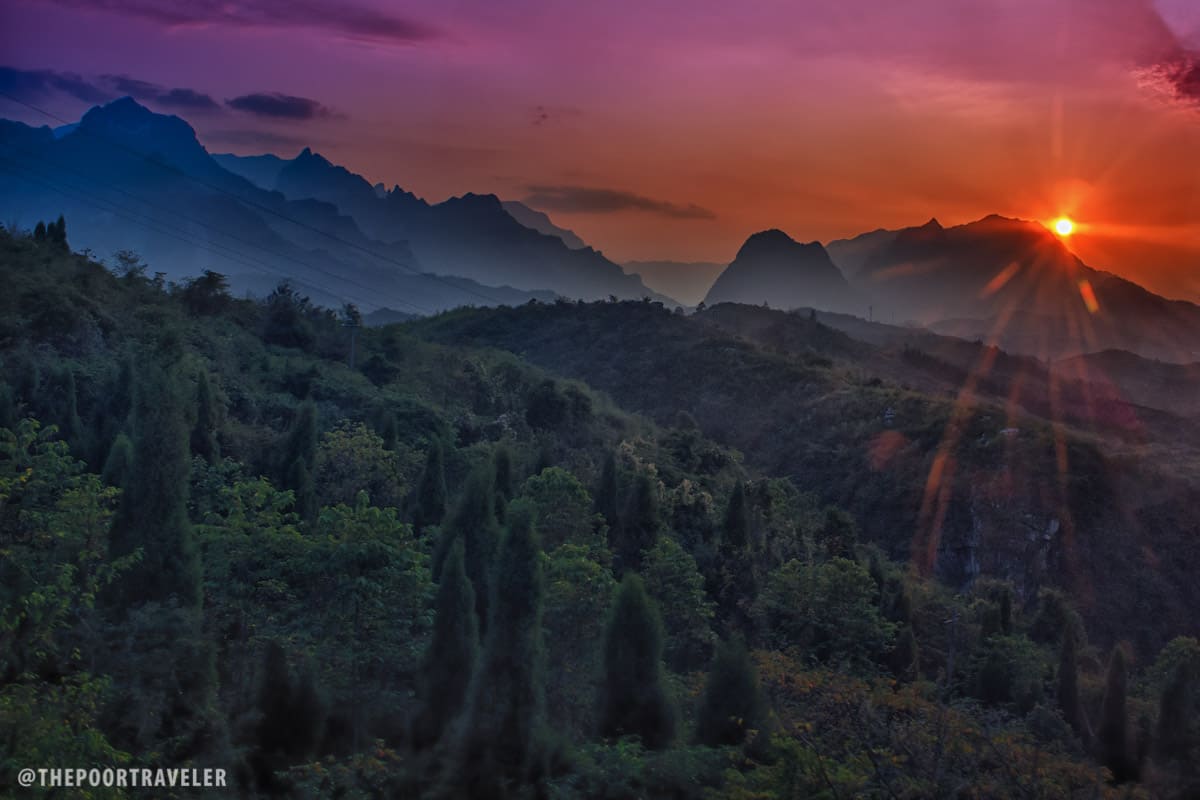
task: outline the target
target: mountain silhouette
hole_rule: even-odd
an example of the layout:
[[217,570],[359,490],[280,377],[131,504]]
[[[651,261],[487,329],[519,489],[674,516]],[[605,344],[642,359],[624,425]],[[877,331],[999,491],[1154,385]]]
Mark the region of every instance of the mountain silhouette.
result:
[[570,250],[582,249],[588,246],[575,232],[555,225],[548,215],[530,207],[519,201],[503,201],[502,206],[506,212],[524,226],[543,234],[558,237]]
[[852,283],[873,303],[876,318],[918,322],[942,334],[993,342],[1006,349],[1050,359],[1107,349],[1121,349],[1172,361],[1195,361],[1200,350],[1200,308],[1189,302],[1165,299],[1120,276],[1089,267],[1069,250],[1063,240],[1036,222],[991,215],[971,223],[945,228],[934,219],[922,226],[893,231],[877,231],[837,243],[835,249],[847,262],[858,265]]
[[[637,276],[625,274],[621,268],[590,247],[571,249],[559,235],[539,232],[516,220],[496,195],[468,193],[433,205],[397,186],[382,195],[366,179],[307,149],[281,166],[271,187],[293,201],[308,198],[333,204],[372,237],[385,242],[406,241],[421,264],[436,274],[464,276],[487,284],[503,284],[526,290],[549,290],[566,297],[593,300],[614,295],[622,300],[647,297],[664,302],[674,301],[647,288]],[[227,169],[247,175],[262,174],[261,162],[242,167],[243,158],[226,156],[220,161]]]
[[[552,293],[499,288],[466,278],[453,281],[430,275],[403,239],[375,240],[333,204],[313,199],[291,200],[226,169],[206,151],[189,124],[180,117],[156,114],[128,97],[89,110],[77,124],[53,131],[4,120],[0,125],[0,158],[13,167],[0,172],[0,212],[5,220],[30,226],[38,219],[67,216],[70,245],[107,257],[119,251],[135,251],[151,271],[179,281],[209,269],[225,274],[236,293],[265,294],[286,279],[322,305],[333,307],[352,301],[367,311],[388,305],[406,313],[427,313],[467,304],[519,303],[552,297]],[[260,173],[285,166],[260,158],[252,162]]]
[[853,290],[819,242],[801,244],[777,228],[752,235],[743,245],[732,262],[717,278],[704,300],[707,305],[729,302],[757,305],[766,304],[774,308],[789,309],[807,307],[833,311],[847,310],[856,306]]

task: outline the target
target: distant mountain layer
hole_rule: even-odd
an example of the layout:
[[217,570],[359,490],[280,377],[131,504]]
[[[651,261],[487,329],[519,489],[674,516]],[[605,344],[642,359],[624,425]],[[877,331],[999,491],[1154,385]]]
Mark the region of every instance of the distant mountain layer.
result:
[[755,234],[746,241],[731,264],[718,277],[705,298],[706,305],[728,302],[756,305],[766,304],[774,308],[789,309],[803,306],[836,311],[852,309],[857,305],[854,292],[819,242],[801,244],[779,230],[773,229]]
[[583,249],[588,246],[579,236],[572,231],[555,225],[547,214],[532,208],[518,201],[503,201],[502,206],[513,218],[526,227],[546,235],[559,237],[569,249]]
[[639,275],[645,284],[651,288],[690,306],[695,306],[702,301],[718,275],[725,269],[726,264],[706,262],[641,261],[633,261],[622,264],[623,268],[627,273]]
[[[135,251],[154,270],[178,280],[210,269],[226,274],[234,291],[262,294],[286,278],[304,290],[316,302],[332,307],[351,301],[367,311],[386,306],[412,313],[430,313],[457,306],[523,302],[548,295],[492,287],[481,281],[427,275],[431,268],[420,263],[405,240],[373,238],[334,205],[314,199],[288,199],[220,166],[198,141],[193,129],[179,117],[155,114],[127,97],[90,110],[75,127],[55,131],[0,120],[0,218],[27,226],[65,214],[71,246],[107,257],[118,251]],[[247,169],[262,175],[291,162],[262,157],[248,160]]]
[[[368,235],[383,242],[405,242],[425,269],[438,274],[458,275],[489,284],[502,284],[525,290],[548,290],[569,298],[600,299],[613,295],[622,299],[650,298],[670,303],[670,299],[647,289],[638,277],[625,274],[620,267],[589,247],[572,251],[560,236],[541,233],[517,221],[494,195],[469,194],[432,205],[397,186],[382,195],[366,179],[306,149],[298,157],[284,162],[271,188],[292,200],[311,199],[331,204],[348,216]],[[261,164],[251,162],[243,168],[240,157],[226,157],[222,162],[227,168],[245,175],[262,173]]]

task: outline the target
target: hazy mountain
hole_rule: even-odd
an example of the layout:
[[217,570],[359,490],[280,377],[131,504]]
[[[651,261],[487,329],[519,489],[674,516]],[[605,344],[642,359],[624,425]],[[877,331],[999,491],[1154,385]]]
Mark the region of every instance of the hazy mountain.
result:
[[1126,279],[1087,266],[1069,250],[1063,240],[1038,223],[993,215],[967,224],[944,229],[936,220],[899,231],[877,231],[834,245],[847,264],[859,264],[853,283],[871,302],[876,319],[918,322],[946,335],[990,341],[1010,350],[1048,359],[1115,348],[1174,361],[1193,361],[1200,357],[1200,308],[1191,303],[1165,299]]
[[804,306],[827,310],[847,310],[857,306],[853,291],[820,243],[801,244],[779,230],[773,229],[754,234],[745,242],[732,263],[720,274],[703,301],[710,306],[724,301],[756,305],[766,304],[774,308],[789,309]]
[[839,268],[848,280],[853,280],[865,264],[874,253],[890,244],[895,238],[899,231],[880,229],[848,239],[833,240],[824,245],[831,259]]
[[224,168],[245,178],[261,188],[273,189],[279,173],[288,161],[276,155],[268,154],[253,156],[240,156],[230,153],[212,154],[213,159]]
[[[647,289],[638,277],[625,274],[620,267],[590,247],[572,251],[558,235],[543,234],[518,222],[495,195],[466,194],[433,205],[396,186],[382,198],[366,179],[307,149],[280,169],[273,188],[292,200],[311,198],[334,204],[341,212],[352,217],[367,234],[384,242],[406,241],[422,265],[433,273],[459,275],[490,284],[504,284],[527,290],[549,290],[570,298],[598,299],[613,295],[623,299],[650,298],[671,303],[670,299]],[[243,171],[236,161],[227,158],[224,163],[236,171]],[[244,174],[258,168],[252,164]]]
[[725,264],[709,262],[633,261],[622,264],[623,269],[628,273],[639,275],[647,286],[691,306],[695,306],[702,301],[718,275],[726,268]]
[[[223,168],[200,144],[193,129],[180,117],[155,114],[127,97],[89,110],[76,127],[57,137],[49,128],[36,128],[13,122],[0,123],[0,157],[8,168],[0,172],[0,219],[30,228],[37,220],[66,215],[70,245],[108,257],[118,251],[133,251],[146,261],[148,270],[179,280],[210,269],[227,275],[235,292],[265,293],[286,278],[326,306],[352,301],[367,311],[384,305],[426,313],[465,304],[523,302],[538,295],[506,289],[502,301],[483,283],[430,277],[402,239],[385,243],[373,239],[332,204],[311,199],[292,201]],[[256,158],[247,162],[260,172],[272,165],[270,159]]]
[[526,227],[544,234],[558,237],[569,249],[582,249],[588,246],[577,234],[572,231],[555,225],[547,214],[532,208],[518,201],[502,201],[502,206],[513,218]]

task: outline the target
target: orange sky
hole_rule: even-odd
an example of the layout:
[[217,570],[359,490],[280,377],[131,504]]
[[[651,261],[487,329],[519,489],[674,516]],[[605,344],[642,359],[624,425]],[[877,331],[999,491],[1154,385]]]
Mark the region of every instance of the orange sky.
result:
[[[56,113],[74,118],[88,105],[86,91],[19,84],[25,73],[68,74],[113,92],[123,76],[165,88],[183,88],[211,102],[171,106],[164,92],[159,106],[191,120],[212,151],[295,153],[306,144],[372,179],[393,183],[433,200],[469,191],[542,199],[541,208],[614,259],[729,260],[751,232],[777,226],[801,240],[843,237],[874,228],[920,224],[935,215],[944,225],[994,213],[1048,221],[1065,212],[1081,223],[1070,244],[1090,264],[1134,277],[1167,295],[1200,298],[1200,4],[1191,0],[768,0],[733,5],[715,0],[555,4],[552,0],[289,3],[282,0],[12,0],[0,12],[0,56],[14,72],[8,78]],[[312,100],[307,112],[284,117],[229,100],[268,91]],[[0,115],[44,123],[6,105]]]

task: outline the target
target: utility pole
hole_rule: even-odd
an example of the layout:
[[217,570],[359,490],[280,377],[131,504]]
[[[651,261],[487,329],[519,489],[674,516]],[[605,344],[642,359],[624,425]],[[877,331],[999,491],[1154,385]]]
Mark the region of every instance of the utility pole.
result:
[[356,342],[358,330],[361,326],[361,315],[354,304],[348,303],[343,307],[341,326],[350,329],[351,340],[349,358],[349,367],[354,370],[356,359]]

